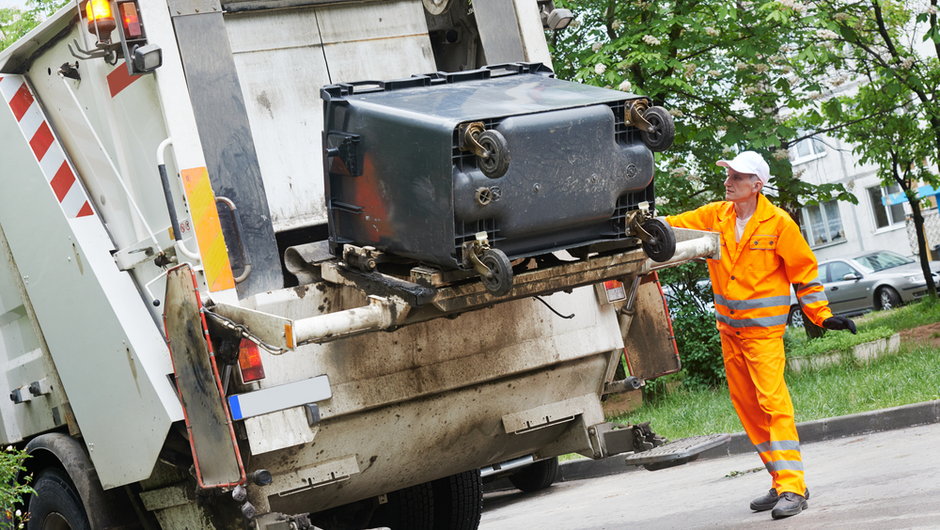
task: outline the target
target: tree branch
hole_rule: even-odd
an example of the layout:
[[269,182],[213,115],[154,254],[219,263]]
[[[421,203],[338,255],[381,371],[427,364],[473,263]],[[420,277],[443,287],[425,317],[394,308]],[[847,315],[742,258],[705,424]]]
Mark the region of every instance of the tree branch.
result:
[[796,138],[791,141],[786,143],[785,148],[807,139],[812,138],[818,135],[836,131],[840,129],[878,117],[882,115],[891,113],[900,108],[905,106],[910,102],[905,102],[888,109],[884,109],[880,111],[852,120],[821,129],[817,129],[813,132]]
[[934,41],[934,48],[938,59],[940,59],[940,42],[938,42],[938,33],[936,9],[938,8],[938,0],[931,0],[930,5],[935,8],[933,12],[929,15],[929,20],[931,31],[932,40]]

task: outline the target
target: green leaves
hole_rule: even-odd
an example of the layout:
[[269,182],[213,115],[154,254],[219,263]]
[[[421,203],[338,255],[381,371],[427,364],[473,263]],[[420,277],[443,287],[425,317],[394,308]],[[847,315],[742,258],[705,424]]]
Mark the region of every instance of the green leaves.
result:
[[70,2],[67,0],[28,0],[29,9],[23,10],[16,8],[0,8],[0,51],[8,47],[40,23],[44,18]]
[[0,44],[0,50],[4,49],[24,35],[39,23],[39,21],[34,13],[28,11],[24,12],[16,8],[0,8]]
[[[737,150],[749,148],[761,151],[771,162],[777,180],[786,180],[792,173],[786,160],[772,158],[777,149],[793,138],[794,127],[784,124],[787,118],[783,109],[799,109],[807,106],[807,79],[799,76],[806,68],[800,62],[801,53],[815,61],[829,52],[825,49],[808,51],[803,33],[791,29],[805,17],[803,12],[774,1],[743,9],[731,2],[711,0],[692,2],[628,2],[617,0],[556,0],[577,13],[581,24],[576,30],[568,29],[560,35],[553,50],[560,77],[616,87],[626,80],[634,92],[641,93],[675,112],[677,125],[676,141],[670,150],[659,157],[658,197],[669,197],[669,204],[657,204],[664,209],[689,209],[719,197],[723,171],[713,163]],[[670,171],[684,167],[700,182],[714,183],[708,186],[692,183],[688,177],[672,178]],[[784,203],[800,204],[800,196],[780,195]],[[608,68],[598,77],[592,68],[600,61]]]
[[[31,477],[27,472],[24,462],[29,457],[26,452],[12,446],[8,446],[0,451],[0,519],[8,523],[4,528],[22,528],[21,523],[25,520],[17,506],[21,506],[24,496],[34,492],[29,485]],[[26,475],[25,479],[21,479],[21,475]]]

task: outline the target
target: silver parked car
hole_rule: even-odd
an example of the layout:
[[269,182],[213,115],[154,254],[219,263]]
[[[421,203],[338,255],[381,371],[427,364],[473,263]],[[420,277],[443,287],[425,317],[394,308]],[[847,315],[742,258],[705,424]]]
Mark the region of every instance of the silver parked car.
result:
[[[904,303],[908,303],[926,295],[926,283],[919,261],[887,250],[864,251],[854,256],[826,261],[819,264],[819,279],[824,285],[829,304],[834,314],[849,316],[863,313],[875,309],[890,309]],[[791,307],[791,325],[802,325],[802,317],[797,304]],[[940,261],[930,261],[930,268],[936,281],[940,284]]]

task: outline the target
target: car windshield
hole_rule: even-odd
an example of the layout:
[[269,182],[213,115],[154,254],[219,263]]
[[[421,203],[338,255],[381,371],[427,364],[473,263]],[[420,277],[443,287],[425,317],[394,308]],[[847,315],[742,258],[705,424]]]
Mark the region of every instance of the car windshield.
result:
[[913,260],[895,253],[887,251],[880,251],[855,258],[855,261],[865,268],[873,272],[877,272],[883,270],[915,262]]

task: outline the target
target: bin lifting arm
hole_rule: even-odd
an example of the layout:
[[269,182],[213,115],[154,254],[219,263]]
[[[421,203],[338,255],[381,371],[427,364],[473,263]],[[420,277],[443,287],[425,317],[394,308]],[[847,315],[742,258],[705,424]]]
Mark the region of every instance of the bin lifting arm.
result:
[[388,297],[370,296],[367,304],[363,306],[304,318],[296,320],[234,305],[216,302],[211,311],[242,325],[260,340],[270,345],[289,350],[308,343],[324,343],[364,333],[391,329],[399,325],[407,314],[409,307],[405,302],[394,296]]

